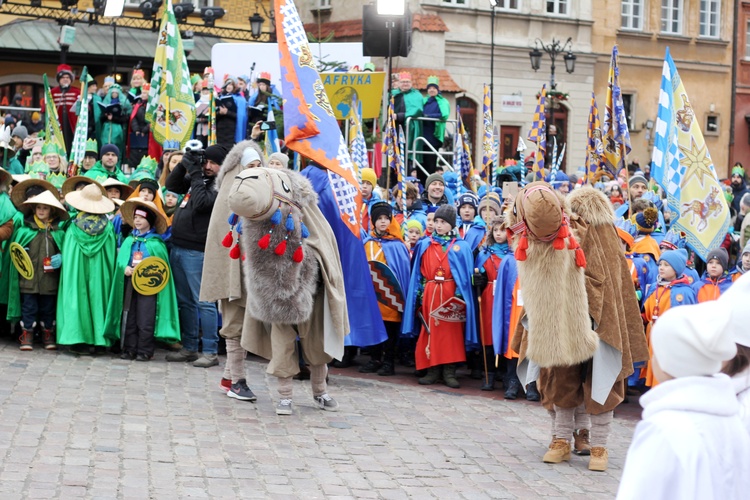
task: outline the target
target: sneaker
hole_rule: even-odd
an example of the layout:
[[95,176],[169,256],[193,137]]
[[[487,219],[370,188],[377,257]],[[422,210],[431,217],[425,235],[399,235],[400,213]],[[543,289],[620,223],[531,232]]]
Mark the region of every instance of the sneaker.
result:
[[319,408],[326,411],[338,411],[338,403],[326,393],[322,394],[322,395],[314,397],[314,401],[317,403]]
[[276,407],[276,415],[293,415],[292,399],[281,399]]
[[220,389],[225,393],[226,393],[230,390],[232,386],[232,382],[231,379],[223,378],[222,378],[219,385]]
[[192,362],[196,361],[199,357],[198,353],[193,351],[189,351],[183,348],[177,352],[172,352],[166,355],[166,361],[171,362]]
[[245,379],[241,379],[236,383],[231,385],[231,387],[227,394],[228,397],[240,400],[254,402],[258,399],[248,386]]
[[606,448],[602,447],[592,447],[590,451],[591,458],[589,464],[589,470],[602,472],[607,470],[608,462],[608,452]]
[[151,356],[144,354],[137,354],[137,356],[135,358],[136,361],[141,362],[147,362],[151,360]]
[[205,353],[199,358],[193,362],[193,366],[196,367],[209,368],[207,367],[215,366],[219,364],[218,358],[218,354]]

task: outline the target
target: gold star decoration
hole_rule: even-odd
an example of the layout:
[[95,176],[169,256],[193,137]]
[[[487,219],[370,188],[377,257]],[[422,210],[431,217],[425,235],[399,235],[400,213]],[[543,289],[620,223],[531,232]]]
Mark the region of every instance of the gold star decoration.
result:
[[691,147],[688,149],[680,145],[680,149],[684,157],[680,160],[680,164],[686,167],[686,172],[681,183],[681,187],[686,186],[692,177],[696,177],[703,188],[705,176],[711,176],[713,175],[710,169],[712,162],[709,156],[705,144],[699,148],[696,143],[694,138],[691,138]]

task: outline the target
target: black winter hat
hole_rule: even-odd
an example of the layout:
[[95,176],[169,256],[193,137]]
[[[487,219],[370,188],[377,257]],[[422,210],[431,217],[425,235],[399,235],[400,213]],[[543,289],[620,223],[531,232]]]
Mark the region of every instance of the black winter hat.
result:
[[384,201],[380,201],[373,204],[370,209],[370,216],[373,223],[378,220],[381,215],[386,215],[390,219],[392,219],[392,208],[388,202]]
[[456,227],[457,212],[455,207],[448,204],[446,204],[439,207],[435,213],[434,218],[437,219],[439,218],[450,224],[452,228]]
[[217,144],[208,147],[205,151],[205,156],[206,160],[210,160],[219,165],[221,165],[228,153],[228,150],[224,146]]

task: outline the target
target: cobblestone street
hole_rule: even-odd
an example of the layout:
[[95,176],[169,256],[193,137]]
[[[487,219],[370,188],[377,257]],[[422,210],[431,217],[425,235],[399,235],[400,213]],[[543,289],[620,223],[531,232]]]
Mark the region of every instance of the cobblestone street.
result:
[[[80,357],[38,349],[22,354],[13,343],[4,339],[0,345],[0,368],[4,376],[0,392],[0,499],[20,498],[360,498],[613,498],[639,407],[631,402],[617,415],[610,440],[610,468],[605,474],[587,471],[588,458],[574,456],[569,464],[547,465],[540,462],[550,438],[547,413],[536,403],[502,401],[502,390],[486,394],[472,388],[454,392],[441,385],[421,387],[403,366],[400,377],[361,376],[355,368],[331,371],[329,393],[341,404],[339,413],[322,412],[313,403],[309,382],[295,382],[295,415],[284,417],[275,415],[275,381],[265,374],[265,364],[256,358],[248,359],[249,384],[258,397],[257,405],[225,397],[218,387],[223,365],[206,370],[164,361],[164,350],[150,363],[122,361],[107,355]],[[480,385],[463,376],[464,385]]]

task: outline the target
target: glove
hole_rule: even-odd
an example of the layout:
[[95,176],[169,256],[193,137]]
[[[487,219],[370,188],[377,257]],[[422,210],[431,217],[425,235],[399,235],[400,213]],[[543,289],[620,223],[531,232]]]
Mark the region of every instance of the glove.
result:
[[61,254],[56,254],[51,257],[51,265],[53,269],[58,269],[60,268],[62,263],[62,259]]
[[193,150],[190,150],[185,153],[182,160],[183,165],[187,171],[187,172],[192,174],[200,171],[202,167],[200,163],[201,159],[201,155],[197,152]]
[[488,282],[487,276],[483,273],[479,272],[473,274],[472,279],[474,286],[481,288],[483,288],[487,286]]

